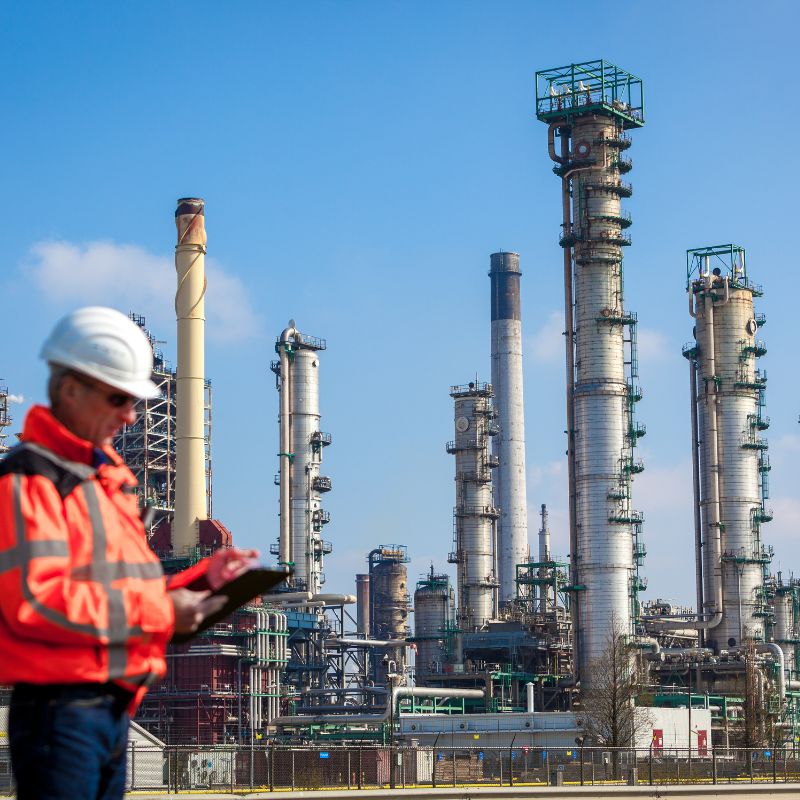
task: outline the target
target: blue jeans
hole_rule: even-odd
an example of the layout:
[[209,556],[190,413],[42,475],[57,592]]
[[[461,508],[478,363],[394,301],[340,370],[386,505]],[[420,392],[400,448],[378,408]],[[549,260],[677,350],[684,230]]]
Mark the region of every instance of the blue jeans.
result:
[[100,684],[44,686],[26,684],[15,687],[11,701],[9,720],[9,736],[12,766],[17,786],[18,800],[118,800],[123,797],[126,778],[126,755],[129,719],[126,709],[126,693],[116,687]]

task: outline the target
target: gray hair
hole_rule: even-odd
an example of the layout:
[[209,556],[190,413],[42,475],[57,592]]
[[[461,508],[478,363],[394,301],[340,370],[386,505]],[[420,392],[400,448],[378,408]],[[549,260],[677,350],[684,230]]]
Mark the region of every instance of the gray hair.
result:
[[47,386],[47,392],[49,401],[51,408],[55,408],[58,403],[58,397],[61,383],[64,377],[69,374],[70,369],[64,366],[50,362],[49,364],[50,370]]

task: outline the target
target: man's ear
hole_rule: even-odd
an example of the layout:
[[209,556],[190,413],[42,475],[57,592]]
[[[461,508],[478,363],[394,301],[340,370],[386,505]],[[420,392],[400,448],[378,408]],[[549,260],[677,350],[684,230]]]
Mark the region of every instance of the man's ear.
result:
[[57,395],[59,403],[74,407],[80,399],[80,391],[81,387],[78,381],[69,375],[64,375],[61,379],[58,389]]

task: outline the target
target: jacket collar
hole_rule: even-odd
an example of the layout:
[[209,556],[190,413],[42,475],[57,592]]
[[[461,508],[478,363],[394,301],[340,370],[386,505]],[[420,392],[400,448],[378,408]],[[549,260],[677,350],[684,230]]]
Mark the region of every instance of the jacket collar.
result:
[[[92,466],[96,465],[95,455],[97,448],[90,442],[75,435],[56,419],[49,408],[41,405],[35,405],[29,411],[25,420],[22,438],[23,442],[34,442],[42,445],[63,458]],[[115,467],[123,464],[122,459],[111,446],[102,447],[102,452]]]

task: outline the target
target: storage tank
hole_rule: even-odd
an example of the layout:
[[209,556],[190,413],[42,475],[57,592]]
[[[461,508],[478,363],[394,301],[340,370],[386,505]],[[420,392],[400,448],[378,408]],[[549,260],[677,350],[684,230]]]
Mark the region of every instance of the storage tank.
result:
[[442,673],[444,664],[448,661],[449,642],[454,629],[454,597],[448,574],[436,574],[432,565],[431,570],[425,579],[418,582],[414,595],[414,628],[415,632],[413,640],[416,644],[416,685],[425,687],[428,676]]

